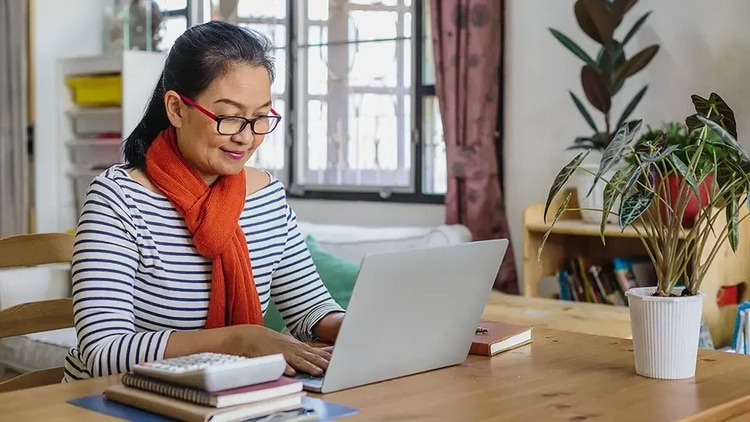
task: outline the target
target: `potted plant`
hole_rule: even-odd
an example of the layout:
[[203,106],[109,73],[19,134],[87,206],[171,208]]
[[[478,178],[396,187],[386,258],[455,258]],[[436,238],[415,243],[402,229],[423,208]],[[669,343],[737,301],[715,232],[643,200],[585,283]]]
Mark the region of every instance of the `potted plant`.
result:
[[[700,286],[713,260],[726,241],[735,253],[739,242],[738,229],[740,222],[750,214],[740,212],[750,192],[750,158],[737,141],[737,130],[733,111],[719,95],[712,93],[708,99],[693,94],[692,99],[696,112],[685,120],[690,135],[684,143],[667,145],[665,131],[652,139],[640,142],[635,138],[641,127],[641,120],[624,123],[605,149],[598,169],[594,172],[589,191],[602,183],[604,191],[600,232],[602,243],[606,245],[607,215],[616,214],[620,228],[632,227],[637,233],[657,273],[657,285],[653,287],[632,288],[626,292],[631,318],[636,372],[642,376],[664,379],[679,379],[692,377],[695,371],[703,298]],[[552,201],[576,170],[588,171],[580,165],[592,149],[588,149],[579,154],[560,170],[550,188],[544,212],[545,222]],[[712,176],[705,206],[698,208],[694,225],[684,229],[682,223],[691,195],[700,196],[698,187]],[[557,210],[539,249],[540,258],[546,240],[560,216],[568,210],[572,193],[569,193]],[[620,164],[611,180],[603,180],[602,175]],[[673,194],[674,187],[669,181],[672,175],[678,175],[677,193]],[[612,208],[618,198],[620,207]]]
[[[647,91],[648,85],[643,86],[626,105],[615,122],[612,107],[614,98],[620,91],[627,79],[644,69],[659,51],[659,45],[650,45],[628,58],[625,49],[652,12],[645,12],[632,26],[620,41],[616,39],[615,34],[627,12],[636,4],[638,0],[577,0],[574,6],[574,11],[578,25],[582,31],[599,45],[596,58],[591,56],[575,42],[558,30],[550,28],[552,35],[568,50],[583,61],[580,78],[584,94],[591,106],[602,115],[598,125],[578,96],[569,90],[572,101],[592,131],[590,135],[577,137],[568,149],[584,149],[593,151],[597,155],[606,149],[612,138],[615,129],[622,126],[633,112]],[[578,183],[581,187],[578,197],[580,202],[590,208],[600,208],[603,200],[603,191],[597,187],[583,196],[583,190],[592,183],[590,172],[580,172]],[[582,219],[587,222],[598,223],[601,218],[601,213],[596,211],[582,211]],[[595,171],[599,166],[594,157],[592,163],[582,164],[585,168]],[[613,177],[614,169],[600,176],[607,179]]]

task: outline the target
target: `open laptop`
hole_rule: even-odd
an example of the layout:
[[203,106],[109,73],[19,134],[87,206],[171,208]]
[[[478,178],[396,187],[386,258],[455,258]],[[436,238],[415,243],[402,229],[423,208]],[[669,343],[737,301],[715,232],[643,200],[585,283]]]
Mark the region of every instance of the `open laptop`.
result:
[[340,329],[327,371],[321,378],[298,372],[297,376],[309,392],[327,393],[436,369],[462,363],[467,357],[476,329],[508,245],[508,239],[464,243],[456,245],[367,254],[362,261],[345,318]]

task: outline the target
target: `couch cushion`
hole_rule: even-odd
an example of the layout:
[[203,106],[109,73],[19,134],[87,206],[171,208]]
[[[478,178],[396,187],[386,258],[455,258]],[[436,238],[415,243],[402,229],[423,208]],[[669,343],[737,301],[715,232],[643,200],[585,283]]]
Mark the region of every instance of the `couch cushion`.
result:
[[[339,257],[326,251],[313,237],[308,235],[306,238],[306,243],[321,279],[335,301],[344,309],[348,308],[349,301],[352,293],[359,269],[359,265],[351,261]],[[264,317],[264,325],[275,330],[280,331],[284,329],[285,325],[279,312],[271,301]]]

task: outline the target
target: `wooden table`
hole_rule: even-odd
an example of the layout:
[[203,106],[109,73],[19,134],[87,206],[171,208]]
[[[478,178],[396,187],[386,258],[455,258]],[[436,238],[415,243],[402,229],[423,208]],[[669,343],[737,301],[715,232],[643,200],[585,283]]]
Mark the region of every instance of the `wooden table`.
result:
[[[396,420],[497,421],[640,421],[674,421],[729,402],[750,395],[750,357],[706,350],[700,352],[696,378],[679,381],[662,381],[644,378],[634,374],[631,340],[538,328],[533,331],[533,343],[491,358],[472,356],[462,365],[325,395],[324,399],[358,408],[359,415],[344,419],[353,421]],[[106,421],[115,419],[67,404],[66,399],[100,393],[106,386],[117,382],[118,377],[109,377],[0,394],[0,413],[4,420]],[[750,400],[741,400],[737,407],[747,408]],[[727,420],[712,416],[711,421]]]
[[491,320],[514,322],[520,324],[566,331],[623,338],[631,338],[630,315],[627,307],[593,303],[565,301],[505,294],[493,291],[490,295],[482,318]]

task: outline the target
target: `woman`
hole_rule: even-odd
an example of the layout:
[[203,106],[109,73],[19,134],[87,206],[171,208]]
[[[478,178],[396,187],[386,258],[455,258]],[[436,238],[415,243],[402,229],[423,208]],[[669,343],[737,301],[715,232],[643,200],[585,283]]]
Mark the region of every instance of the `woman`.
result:
[[[228,23],[211,22],[188,29],[175,43],[166,60],[162,74],[140,124],[124,142],[125,165],[109,168],[91,183],[79,222],[72,266],[74,314],[79,345],[67,354],[65,365],[66,381],[129,371],[135,363],[204,352],[213,352],[252,356],[283,353],[288,363],[287,375],[299,370],[318,376],[328,367],[329,350],[310,347],[302,342],[318,338],[334,341],[344,315],[322,284],[296,223],[296,216],[287,203],[282,184],[267,173],[244,165],[282,118],[272,109],[271,88],[274,72],[271,42],[260,34]],[[269,300],[273,300],[294,337],[283,335],[261,326]]]

